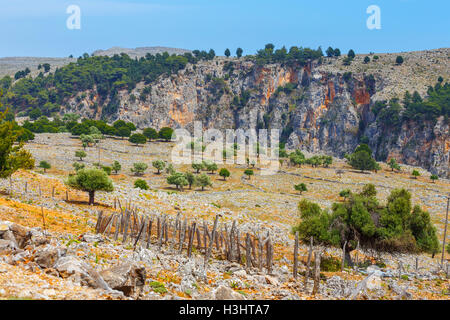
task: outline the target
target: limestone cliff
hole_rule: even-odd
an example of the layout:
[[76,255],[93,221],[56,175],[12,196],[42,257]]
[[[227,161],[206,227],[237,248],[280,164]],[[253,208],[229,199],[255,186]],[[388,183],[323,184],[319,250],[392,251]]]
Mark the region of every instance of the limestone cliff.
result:
[[[120,92],[118,113],[106,115],[96,102],[97,96],[88,94],[81,102],[74,97],[69,103],[68,111],[75,111],[91,118],[105,117],[109,120],[121,119],[134,122],[140,128],[150,127],[159,128],[164,126],[192,128],[193,121],[202,121],[205,128],[227,129],[232,128],[276,128],[282,130],[282,136],[291,148],[299,148],[312,152],[331,154],[340,157],[352,152],[363,137],[367,137],[377,159],[382,162],[394,156],[399,162],[421,166],[443,177],[450,177],[449,164],[450,143],[449,122],[442,117],[435,123],[406,123],[397,130],[387,130],[378,124],[376,117],[371,111],[371,105],[378,99],[395,96],[392,89],[398,90],[393,77],[406,70],[404,65],[396,72],[389,69],[389,77],[379,70],[357,69],[353,66],[353,73],[329,66],[339,62],[328,60],[311,62],[305,66],[275,64],[259,66],[249,59],[218,58],[211,61],[202,61],[194,65],[188,65],[185,69],[170,77],[162,76],[156,82],[146,86],[141,82],[131,93],[126,90]],[[420,82],[414,78],[402,79],[402,89],[424,93],[428,84],[432,85],[437,78],[436,74]],[[448,65],[442,74],[448,79]],[[145,86],[147,94],[142,97]]]

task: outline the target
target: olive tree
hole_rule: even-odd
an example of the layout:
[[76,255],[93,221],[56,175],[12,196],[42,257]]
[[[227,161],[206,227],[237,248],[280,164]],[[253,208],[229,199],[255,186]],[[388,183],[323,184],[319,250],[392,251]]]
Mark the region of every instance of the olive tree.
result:
[[163,169],[164,171],[164,169],[166,165],[166,163],[164,161],[160,160],[156,160],[152,162],[152,166],[156,169],[157,169],[157,174],[160,174]]
[[131,168],[131,172],[132,172],[137,176],[142,176],[144,173],[146,169],[147,171],[148,166],[147,164],[140,162],[133,164],[133,168]]
[[69,176],[66,182],[66,185],[72,188],[83,191],[88,193],[89,197],[89,205],[93,205],[95,202],[95,192],[98,191],[112,192],[114,189],[112,181],[104,170],[97,169],[93,168],[87,169],[79,169],[75,175],[69,175]]

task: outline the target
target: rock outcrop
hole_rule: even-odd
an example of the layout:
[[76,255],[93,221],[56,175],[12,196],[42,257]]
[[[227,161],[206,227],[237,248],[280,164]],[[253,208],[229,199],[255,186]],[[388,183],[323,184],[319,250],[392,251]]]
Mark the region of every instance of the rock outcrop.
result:
[[[387,130],[378,124],[376,116],[371,112],[371,106],[378,100],[388,97],[395,86],[393,79],[406,70],[413,70],[413,65],[384,73],[375,69],[356,69],[352,72],[345,72],[337,62],[326,58],[324,62],[312,61],[304,66],[276,64],[260,66],[248,59],[233,59],[217,58],[212,61],[201,61],[195,65],[188,64],[186,68],[171,76],[162,76],[155,82],[147,86],[140,82],[132,92],[125,90],[119,92],[119,110],[113,114],[105,114],[98,102],[99,97],[94,92],[69,100],[66,111],[76,112],[86,117],[95,118],[104,117],[109,120],[121,119],[131,121],[141,128],[152,127],[159,129],[164,126],[181,127],[193,131],[193,121],[201,121],[204,128],[229,129],[243,129],[256,128],[281,129],[282,137],[290,147],[316,153],[324,153],[340,157],[352,152],[365,136],[370,144],[378,161],[385,161],[394,156],[399,162],[423,167],[443,177],[450,177],[449,161],[450,139],[448,120],[441,118],[435,123],[404,123],[399,130]],[[425,85],[433,85],[435,81],[427,78],[428,83],[402,83],[404,90],[424,92]],[[143,88],[150,93],[143,96]]]

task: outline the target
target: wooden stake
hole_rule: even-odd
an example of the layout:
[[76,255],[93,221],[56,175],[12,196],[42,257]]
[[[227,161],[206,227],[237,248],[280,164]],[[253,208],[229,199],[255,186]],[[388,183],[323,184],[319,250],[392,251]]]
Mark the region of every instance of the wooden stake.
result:
[[208,262],[210,258],[212,251],[212,249],[216,232],[218,223],[219,215],[216,215],[213,228],[209,245],[207,252],[207,253],[205,256],[204,267],[206,268]]
[[153,218],[151,218],[149,223],[148,230],[147,240],[147,244],[146,248],[149,249],[151,242],[151,236],[152,230]]
[[191,256],[193,242],[194,240],[194,236],[196,232],[196,223],[194,222],[190,231],[189,241],[188,246],[188,258],[192,257]]
[[305,274],[304,283],[304,289],[306,292],[307,286],[307,282],[310,275],[310,267],[312,255],[313,243],[313,237],[311,237],[310,240],[310,245],[308,254],[307,263]]
[[317,294],[319,290],[320,278],[320,268],[321,256],[319,252],[316,252],[315,255],[315,264],[314,281],[314,285],[312,295],[316,295]]
[[259,233],[258,240],[258,246],[259,250],[258,257],[258,267],[260,272],[262,272],[263,264],[263,244],[262,237]]
[[103,211],[100,211],[98,214],[97,222],[96,225],[95,229],[96,233],[99,233],[100,226],[102,221]]
[[186,231],[187,225],[187,219],[185,219],[183,223],[182,229],[181,231],[179,247],[179,251],[180,255],[182,253],[183,245],[185,238]]
[[124,229],[123,234],[123,243],[125,243],[127,239],[128,234],[128,230],[130,215],[131,215],[130,211],[127,210],[126,213]]
[[246,237],[246,267],[248,271],[251,267],[251,243],[250,236],[247,232]]
[[273,249],[271,239],[269,238],[266,244],[266,264],[267,272],[268,274],[272,274],[272,265]]
[[120,229],[121,221],[121,217],[120,215],[116,216],[118,217],[117,219],[115,231],[114,236],[114,241],[117,241]]
[[294,258],[293,275],[294,279],[297,279],[298,273],[298,253],[299,239],[299,235],[298,230],[295,234],[294,254]]
[[342,273],[344,269],[345,259],[346,249],[347,241],[344,242],[342,257],[341,266],[341,271]]
[[146,225],[146,221],[145,219],[142,223],[142,225],[139,232],[135,242],[134,245],[134,249],[133,251],[137,250],[136,249],[136,247],[138,243],[142,233]]
[[44,234],[46,230],[45,219],[44,209],[42,205],[41,207],[41,211],[43,220],[43,224],[44,232]]
[[241,259],[240,242],[240,237],[239,228],[236,228],[236,243],[237,251],[236,249],[237,259],[238,263],[241,263]]

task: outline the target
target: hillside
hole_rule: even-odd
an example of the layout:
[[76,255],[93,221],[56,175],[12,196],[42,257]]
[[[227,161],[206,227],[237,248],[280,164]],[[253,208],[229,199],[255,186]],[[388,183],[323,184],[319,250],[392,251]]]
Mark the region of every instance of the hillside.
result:
[[[344,57],[320,57],[321,53],[314,50],[297,48],[279,58],[278,51],[260,50],[257,55],[238,58],[215,57],[209,53],[187,54],[176,58],[164,56],[136,61],[127,57],[100,60],[96,57],[83,59],[79,65],[62,71],[57,78],[47,78],[34,85],[51,86],[56,79],[58,95],[42,111],[47,116],[53,111],[78,113],[84,117],[111,121],[121,119],[133,122],[140,128],[151,127],[158,129],[165,126],[192,128],[193,121],[202,121],[204,128],[259,128],[278,129],[282,131],[281,139],[291,147],[314,153],[324,153],[339,157],[352,152],[361,141],[368,142],[378,161],[386,161],[393,157],[402,163],[420,166],[443,177],[450,177],[449,163],[450,159],[448,88],[447,84],[450,74],[448,59],[450,52],[448,48],[408,53],[370,54],[370,62],[364,62],[365,55],[356,55],[349,65],[344,65]],[[29,112],[40,97],[31,101],[27,95],[25,99],[10,99],[19,111]],[[417,93],[409,106],[404,103],[405,92]],[[427,98],[431,93],[429,86],[436,87],[439,78],[442,82],[431,98]],[[27,84],[22,82],[18,92],[26,91]],[[397,65],[396,58],[400,54],[405,62]],[[61,81],[65,76],[71,81]],[[77,73],[72,68],[81,68]]]
[[[393,188],[408,188],[412,195],[412,202],[429,211],[438,232],[438,238],[442,241],[446,200],[445,196],[450,190],[450,180],[430,181],[428,172],[418,168],[422,176],[415,180],[408,176],[413,167],[405,167],[402,172],[392,172],[384,164],[379,172],[367,174],[354,171],[342,161],[335,159],[329,168],[305,166],[298,168],[284,165],[278,173],[272,176],[261,176],[257,174],[249,180],[243,178],[244,166],[226,165],[232,175],[225,181],[215,173],[210,175],[213,185],[204,191],[197,187],[180,192],[167,184],[167,173],[157,174],[151,167],[140,177],[135,176],[130,170],[134,162],[141,161],[149,164],[158,159],[170,161],[171,143],[156,141],[137,147],[126,141],[108,138],[101,141],[99,145],[86,148],[87,156],[82,163],[89,167],[98,161],[109,166],[115,159],[122,164],[122,171],[110,176],[116,189],[110,193],[98,192],[96,205],[88,206],[86,193],[65,187],[64,181],[73,170],[72,163],[77,161],[74,152],[82,148],[80,140],[71,138],[70,133],[36,134],[36,139],[25,146],[33,155],[37,163],[46,159],[53,167],[44,173],[42,169],[17,171],[12,177],[12,185],[6,179],[0,181],[0,299],[219,299],[277,299],[298,300],[321,299],[431,299],[448,300],[448,280],[438,266],[439,257],[426,254],[391,254],[362,249],[351,252],[353,259],[359,259],[360,264],[342,271],[322,271],[319,292],[312,296],[313,281],[311,277],[303,286],[309,244],[301,242],[299,249],[299,273],[297,281],[292,278],[294,238],[290,228],[299,221],[298,202],[303,199],[314,201],[324,208],[329,208],[333,202],[343,202],[338,192],[346,187],[357,193],[366,183],[374,183],[383,204]],[[210,227],[217,213],[221,215],[218,227],[221,233],[235,221],[243,239],[246,233],[272,237],[274,249],[273,268],[270,274],[265,268],[247,267],[244,262],[228,262],[215,247],[207,269],[203,268],[203,250],[195,238],[191,259],[187,257],[187,246],[180,252],[170,236],[168,243],[159,245],[155,217],[167,217],[173,223],[178,216],[201,227],[203,219]],[[102,211],[105,216],[121,213],[117,201],[121,202],[121,207],[134,206],[140,215],[153,218],[153,231],[150,246],[141,240],[135,247],[134,237],[126,241],[95,233],[98,212]],[[337,248],[314,245],[314,250],[328,257],[340,259],[342,251]],[[143,190],[133,188],[133,182],[139,178],[146,180],[151,189]],[[297,182],[305,182],[309,189],[300,195],[291,187]],[[12,234],[21,248],[12,251],[8,245]],[[188,166],[176,166],[175,170],[183,172],[193,170]],[[126,279],[126,285],[117,285],[116,279]],[[335,174],[339,169],[344,171],[342,175]]]

